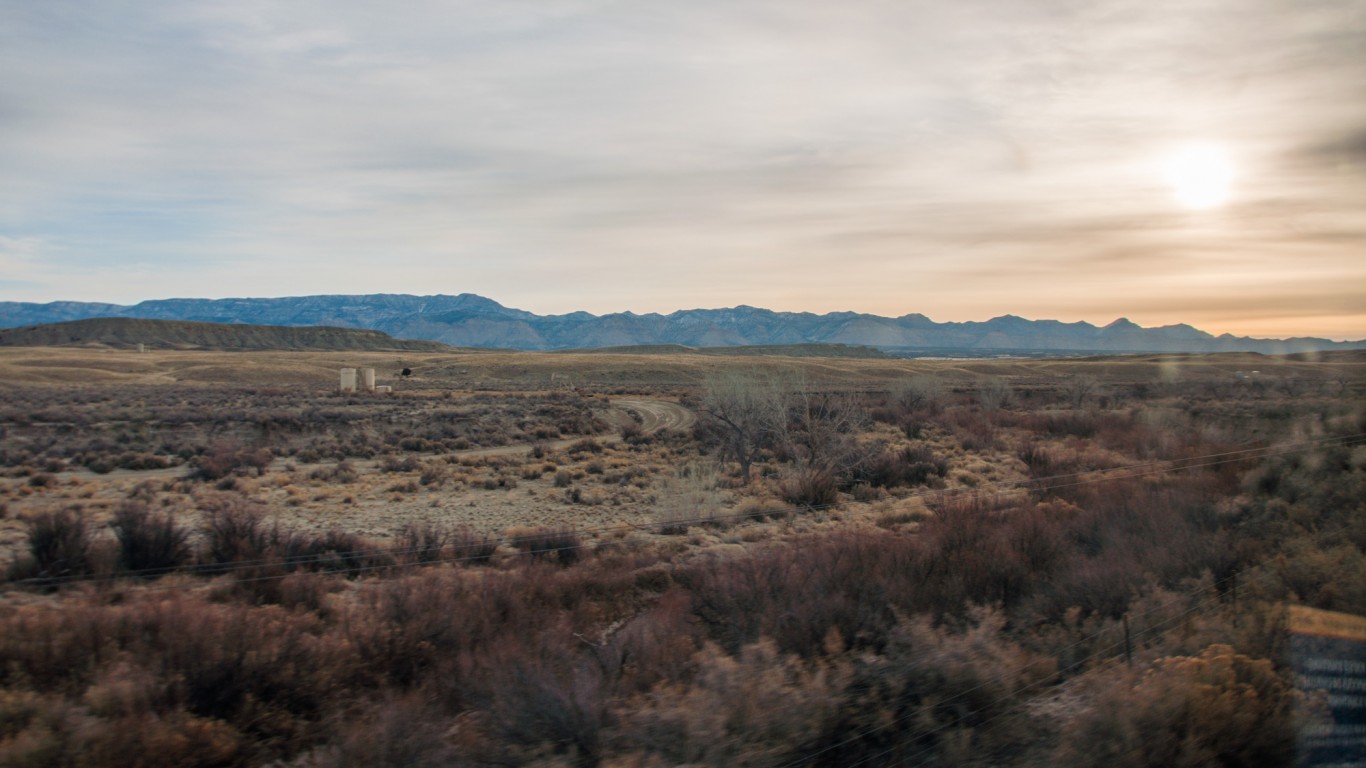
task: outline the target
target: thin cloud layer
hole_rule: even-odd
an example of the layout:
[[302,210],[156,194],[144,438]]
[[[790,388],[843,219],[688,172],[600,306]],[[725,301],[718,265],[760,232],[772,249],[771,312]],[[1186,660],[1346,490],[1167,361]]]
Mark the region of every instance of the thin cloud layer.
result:
[[[9,3],[0,12],[0,288],[5,299],[137,301],[148,297],[474,291],[536,312],[659,310],[744,303],[786,310],[922,313],[943,321],[1007,314],[1102,322],[1124,314],[1147,326],[1185,321],[1215,332],[1366,338],[1366,218],[1366,81],[1360,77],[1366,2],[1195,1],[902,3],[733,2],[629,3],[592,1],[410,4],[400,13],[359,2]],[[1203,212],[1181,209],[1162,180],[1163,156],[1192,139],[1219,142],[1237,170],[1229,205]]]

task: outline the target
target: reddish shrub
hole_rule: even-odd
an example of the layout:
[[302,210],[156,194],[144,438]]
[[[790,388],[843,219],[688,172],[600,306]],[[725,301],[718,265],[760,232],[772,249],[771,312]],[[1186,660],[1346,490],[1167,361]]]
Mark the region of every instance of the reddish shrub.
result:
[[153,577],[178,568],[190,560],[192,553],[187,543],[189,532],[177,525],[172,515],[168,512],[161,515],[154,515],[143,501],[125,501],[116,511],[110,524],[119,544],[119,567],[126,571],[133,571],[145,577]]
[[29,564],[17,563],[13,575],[20,578],[58,579],[82,576],[93,572],[92,546],[92,533],[79,508],[69,508],[58,511],[39,513],[25,520],[28,536]]
[[783,501],[810,508],[835,506],[839,500],[839,484],[833,473],[822,469],[808,467],[797,471],[795,475],[784,481],[781,487]]
[[568,526],[537,526],[510,530],[509,542],[514,548],[537,559],[557,562],[563,565],[571,565],[580,559],[584,545],[575,530]]
[[193,462],[195,469],[191,476],[204,480],[219,480],[241,471],[250,470],[258,474],[273,461],[271,451],[266,448],[245,448],[232,443],[218,443],[211,447],[206,453],[195,458]]

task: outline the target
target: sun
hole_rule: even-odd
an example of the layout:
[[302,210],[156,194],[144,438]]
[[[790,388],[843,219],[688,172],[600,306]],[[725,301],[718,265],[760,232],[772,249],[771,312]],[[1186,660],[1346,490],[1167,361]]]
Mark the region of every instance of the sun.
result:
[[1168,155],[1164,163],[1164,175],[1176,201],[1188,209],[1207,209],[1219,207],[1228,201],[1235,174],[1233,165],[1228,152],[1223,146],[1216,143],[1187,144],[1178,148]]

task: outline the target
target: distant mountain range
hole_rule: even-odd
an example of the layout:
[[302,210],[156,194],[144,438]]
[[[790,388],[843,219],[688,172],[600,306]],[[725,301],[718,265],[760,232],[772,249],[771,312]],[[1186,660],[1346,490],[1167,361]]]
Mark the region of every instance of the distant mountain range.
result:
[[1271,354],[1366,348],[1366,341],[1338,342],[1318,338],[1260,339],[1210,334],[1185,324],[1144,328],[1123,318],[1101,327],[1084,322],[1034,321],[1008,315],[981,322],[937,323],[918,313],[894,318],[851,312],[821,314],[780,312],[751,307],[681,310],[666,315],[633,313],[541,315],[507,307],[477,294],[419,296],[390,294],[266,298],[149,300],[132,306],[75,302],[34,303],[0,302],[0,328],[104,317],[139,318],[236,324],[357,328],[381,331],[397,339],[430,340],[456,346],[542,350],[672,344],[700,347],[826,343],[872,346],[892,353],[1009,352],[1059,353],[1176,352],[1256,352]]
[[0,346],[65,346],[97,344],[131,348],[140,344],[159,349],[196,348],[231,350],[254,350],[439,351],[448,349],[445,345],[429,341],[396,339],[380,331],[335,327],[250,325],[113,317],[105,317],[0,329]]

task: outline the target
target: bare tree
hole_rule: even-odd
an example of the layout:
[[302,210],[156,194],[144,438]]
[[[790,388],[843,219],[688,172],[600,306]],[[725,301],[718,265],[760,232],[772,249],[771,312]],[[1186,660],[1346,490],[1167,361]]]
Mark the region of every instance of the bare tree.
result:
[[892,396],[895,402],[909,410],[923,410],[932,411],[937,410],[944,397],[944,386],[939,379],[929,375],[916,375],[895,384],[892,389]]
[[751,466],[765,449],[781,449],[802,472],[826,473],[833,478],[847,474],[860,459],[854,437],[866,421],[866,414],[852,395],[815,388],[801,373],[730,369],[711,375],[705,380],[702,411],[722,428],[724,456],[739,463],[744,481],[749,482]]
[[1074,409],[1081,409],[1096,391],[1099,385],[1094,377],[1082,375],[1074,375],[1067,378],[1064,382],[1062,388],[1064,394]]
[[762,451],[771,447],[781,432],[789,410],[788,387],[781,376],[759,369],[742,369],[726,368],[709,374],[703,382],[702,412],[718,425],[722,434],[723,456],[739,463],[744,482],[749,483],[751,467]]
[[789,386],[789,404],[787,417],[779,427],[779,439],[801,469],[827,472],[837,476],[847,474],[859,460],[853,437],[866,423],[867,415],[852,396],[846,393],[822,391],[811,386],[804,378],[798,377]]
[[984,409],[990,411],[1006,407],[1012,402],[1015,393],[1008,381],[1001,377],[991,376],[981,378],[978,390],[978,399]]

